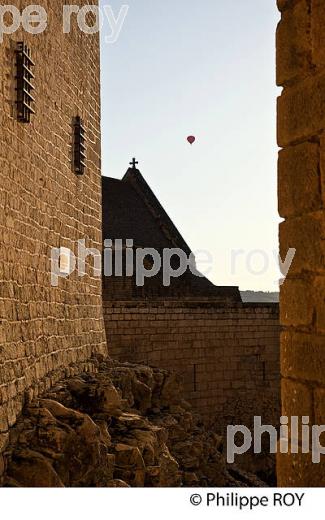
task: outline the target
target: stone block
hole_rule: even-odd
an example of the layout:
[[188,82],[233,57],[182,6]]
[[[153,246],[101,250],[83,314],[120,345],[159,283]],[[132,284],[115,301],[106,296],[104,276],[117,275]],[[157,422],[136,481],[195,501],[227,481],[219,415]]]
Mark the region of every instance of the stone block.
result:
[[282,11],[289,8],[294,6],[296,3],[300,1],[301,0],[277,0],[277,6],[280,11]]
[[283,377],[306,381],[312,381],[321,384],[325,384],[325,336],[309,333],[289,331],[283,331],[281,337],[281,372]]
[[325,235],[325,221],[323,211],[305,215],[301,217],[293,218],[281,223],[279,228],[280,234],[280,254],[283,261],[286,257],[290,248],[295,249],[295,255],[289,270],[289,276],[310,272],[313,273],[319,272],[320,274],[324,271],[325,259],[325,242],[323,238]]
[[310,327],[313,322],[315,301],[314,300],[314,292],[315,288],[310,280],[292,279],[287,278],[281,288],[280,309],[280,320],[282,325],[289,326],[299,326]]
[[324,457],[321,458],[321,462],[315,465],[312,461],[312,457],[311,453],[303,454],[302,453],[296,454],[283,454],[277,453],[277,477],[278,481],[277,483],[279,487],[320,487],[325,486],[325,462]]
[[303,416],[313,417],[313,396],[312,389],[304,384],[294,380],[283,379],[281,385],[282,411],[282,415],[289,417],[294,416],[302,417]]
[[320,152],[318,143],[311,143],[307,142],[296,146],[286,148],[280,152],[278,166],[278,190],[279,212],[280,216],[284,218],[294,216],[298,216],[304,213],[320,210],[322,203],[322,199],[320,189]]
[[312,47],[312,55],[313,63],[318,67],[325,67],[325,35],[324,31],[325,19],[325,4],[323,0],[311,0],[311,25]]
[[283,147],[297,143],[303,140],[307,140],[314,136],[320,135],[325,127],[325,74],[316,76],[312,76],[303,80],[296,85],[285,90],[278,99],[278,146]]
[[314,402],[315,424],[318,425],[325,425],[325,388],[315,388],[314,393]]
[[310,24],[311,23],[309,6],[307,0],[302,0],[291,9],[287,10],[282,13],[282,17],[277,29],[276,39],[277,59],[277,85],[284,85],[307,75],[311,67],[311,47]]

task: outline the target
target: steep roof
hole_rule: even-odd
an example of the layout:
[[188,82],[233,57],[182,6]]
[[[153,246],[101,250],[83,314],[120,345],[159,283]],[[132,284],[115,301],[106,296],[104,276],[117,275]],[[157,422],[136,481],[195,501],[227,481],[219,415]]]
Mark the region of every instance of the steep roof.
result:
[[145,247],[152,247],[158,249],[168,247],[177,247],[183,249],[188,255],[192,252],[183,238],[141,174],[139,170],[131,167],[121,180],[107,177],[102,177],[103,197],[103,224],[104,238],[110,238],[133,239],[136,246]]
[[[165,248],[180,248],[189,256],[192,251],[137,168],[130,168],[121,180],[102,176],[103,233],[103,239],[121,240],[132,239],[135,247],[143,247],[154,248],[160,251]],[[242,301],[237,287],[224,287],[216,286],[206,278],[195,276],[188,270],[179,280],[173,279],[174,288],[162,288],[158,278],[155,282],[151,279],[146,281],[152,288],[155,284],[155,291],[166,297],[177,290],[177,294],[220,297],[237,301]]]

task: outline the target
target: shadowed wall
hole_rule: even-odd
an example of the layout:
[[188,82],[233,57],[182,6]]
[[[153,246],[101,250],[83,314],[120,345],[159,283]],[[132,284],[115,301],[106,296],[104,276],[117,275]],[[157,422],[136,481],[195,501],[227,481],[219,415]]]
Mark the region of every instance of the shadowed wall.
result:
[[224,433],[227,424],[245,424],[252,428],[254,416],[261,416],[264,423],[277,425],[279,418],[280,398],[279,363],[279,320],[277,304],[260,304],[226,303],[208,298],[193,298],[136,300],[124,301],[104,300],[104,315],[110,352],[113,358],[136,363],[143,363],[176,371],[181,374],[184,384],[184,396],[209,423],[213,422],[219,433]]
[[[280,311],[283,328],[281,344],[282,398],[282,414],[288,416],[309,416],[311,424],[325,424],[325,217],[324,213],[325,193],[325,6],[324,0],[278,0],[281,17],[277,32],[277,83],[284,88],[278,102],[278,144],[282,149],[279,155],[279,212],[284,221],[280,226],[281,257],[285,258],[289,248],[296,248],[296,255],[281,293]],[[299,454],[278,456],[278,484],[284,486],[325,486],[325,464],[323,456],[320,464],[312,464],[311,454],[303,454]]]

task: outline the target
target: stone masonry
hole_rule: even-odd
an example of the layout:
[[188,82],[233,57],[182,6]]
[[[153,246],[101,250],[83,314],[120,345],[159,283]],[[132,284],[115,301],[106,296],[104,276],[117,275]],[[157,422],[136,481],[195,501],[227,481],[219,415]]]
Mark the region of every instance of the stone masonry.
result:
[[[281,255],[284,259],[289,248],[296,248],[296,255],[281,293],[280,304],[281,322],[283,327],[281,347],[282,395],[282,414],[288,416],[308,416],[311,424],[325,424],[325,205],[325,30],[325,0],[278,0],[281,17],[277,32],[277,83],[284,88],[278,102],[278,144],[282,149],[279,155],[279,211],[284,220],[280,227]],[[278,456],[278,483],[282,486],[320,486],[325,484],[325,463],[323,457],[320,464],[313,464],[310,454],[295,454]]]
[[[77,239],[86,239],[87,247],[101,247],[101,220],[99,40],[98,35],[84,35],[73,22],[71,34],[62,34],[62,7],[64,2],[60,0],[40,1],[47,11],[49,21],[47,30],[41,35],[32,35],[22,30],[5,37],[0,47],[0,240],[1,244],[0,277],[0,452],[6,443],[8,427],[13,425],[22,408],[27,393],[30,398],[47,389],[58,379],[93,368],[89,360],[93,352],[105,352],[106,347],[101,304],[101,280],[93,277],[91,269],[82,279],[75,274],[66,279],[60,279],[59,287],[52,287],[50,281],[50,248],[64,246],[74,250]],[[15,49],[17,41],[23,41],[29,46],[34,63],[35,107],[36,113],[29,124],[18,122],[16,115]],[[83,118],[86,130],[87,156],[85,176],[76,176],[71,166],[72,121],[77,114]],[[31,3],[24,1],[13,1],[21,9]],[[88,0],[79,4],[94,3]]]
[[227,424],[244,424],[252,428],[254,416],[261,416],[264,423],[278,425],[280,409],[279,374],[279,317],[277,304],[226,304],[210,299],[180,298],[176,300],[167,300],[159,299],[147,301],[104,301],[104,316],[110,353],[114,359],[146,364],[176,371],[182,376],[184,388],[184,396],[209,424],[213,423],[219,433],[224,434]]

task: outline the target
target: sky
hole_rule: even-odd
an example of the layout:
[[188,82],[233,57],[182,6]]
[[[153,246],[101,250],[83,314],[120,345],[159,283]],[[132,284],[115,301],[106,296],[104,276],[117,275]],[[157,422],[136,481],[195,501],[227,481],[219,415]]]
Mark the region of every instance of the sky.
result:
[[[102,171],[105,176],[122,178],[133,156],[139,161],[139,169],[192,250],[210,252],[210,264],[203,264],[199,260],[206,258],[206,253],[198,253],[198,266],[217,285],[239,285],[241,290],[278,290],[278,232],[277,191],[276,98],[280,91],[275,85],[275,29],[279,18],[275,1],[255,0],[163,0],[102,0],[101,6],[110,5],[116,19],[122,6],[127,4],[129,8],[117,41],[107,44],[104,37],[112,33],[107,19],[101,34],[102,114]],[[192,147],[186,139],[189,134],[197,137]]]

